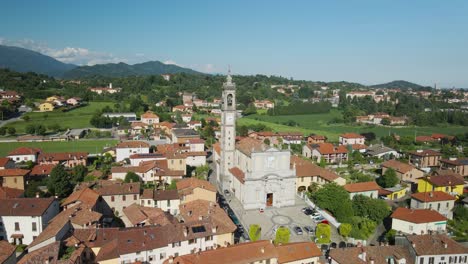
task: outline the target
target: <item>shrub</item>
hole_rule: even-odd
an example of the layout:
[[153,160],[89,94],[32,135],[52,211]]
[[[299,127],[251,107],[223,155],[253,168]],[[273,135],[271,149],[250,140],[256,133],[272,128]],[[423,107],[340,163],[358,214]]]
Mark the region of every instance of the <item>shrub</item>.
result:
[[316,232],[317,242],[321,244],[329,243],[331,240],[330,241],[331,233],[331,229],[329,225],[320,223],[320,224],[317,225]]
[[254,242],[260,239],[261,235],[261,228],[260,226],[256,224],[251,224],[249,228],[249,236],[251,241]]
[[347,223],[342,223],[339,228],[339,232],[342,236],[347,237],[348,237],[351,232],[352,228],[351,224]]
[[281,227],[279,228],[278,228],[274,242],[276,245],[281,244],[286,244],[289,242],[290,236],[290,232],[289,228],[285,227]]

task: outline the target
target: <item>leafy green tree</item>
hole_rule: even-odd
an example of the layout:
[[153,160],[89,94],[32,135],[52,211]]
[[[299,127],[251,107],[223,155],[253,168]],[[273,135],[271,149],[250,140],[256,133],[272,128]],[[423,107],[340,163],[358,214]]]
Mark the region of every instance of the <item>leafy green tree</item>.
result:
[[25,129],[25,132],[28,134],[35,134],[36,128],[37,127],[33,124],[28,124]]
[[166,187],[166,190],[175,190],[177,189],[176,182],[178,181],[172,180],[170,184]]
[[0,135],[3,136],[6,134],[6,128],[4,127],[0,127]]
[[125,177],[124,182],[128,183],[133,182],[140,182],[140,178],[136,173],[132,172],[127,172],[127,173]]
[[348,223],[342,223],[339,227],[339,232],[342,236],[347,237],[348,237],[351,232],[352,228],[352,225]]
[[59,124],[55,123],[48,126],[49,130],[56,132],[59,132],[61,128]]
[[331,239],[331,228],[330,226],[331,225],[319,223],[316,228],[316,232],[317,242],[321,244],[330,243]]
[[385,171],[384,175],[380,176],[376,181],[381,187],[386,188],[390,188],[395,186],[399,181],[399,180],[394,169],[390,168]]
[[56,195],[60,198],[62,198],[66,197],[72,192],[73,188],[71,181],[71,177],[69,173],[65,171],[65,170],[64,166],[60,164],[53,168],[52,170],[47,184],[48,190],[52,195]]
[[22,119],[26,122],[30,121],[30,116],[29,115],[25,115],[21,117],[23,118]]
[[76,165],[72,170],[72,176],[73,174],[72,180],[74,183],[78,183],[83,181],[88,172],[88,170],[86,166],[80,165]]
[[195,169],[195,174],[197,178],[202,179],[206,179],[208,176],[208,172],[209,174],[210,169],[208,165],[203,165],[205,166],[200,166]]
[[383,200],[377,199],[373,199],[369,197],[362,195],[357,195],[353,197],[352,203],[353,209],[355,215],[360,217],[367,218],[377,223],[381,223],[383,219],[389,215],[391,211],[389,206]]
[[249,228],[249,236],[251,241],[254,242],[260,239],[261,235],[261,227],[257,224],[251,224]]
[[354,215],[351,201],[348,193],[343,187],[338,185],[335,183],[328,183],[324,185],[323,184],[322,188],[311,194],[311,197],[320,208],[325,209],[332,213],[339,222],[347,222]]
[[274,242],[277,245],[282,244],[286,244],[289,242],[290,238],[290,232],[289,228],[285,227],[279,227],[276,232],[276,234]]
[[263,143],[267,145],[271,145],[269,144],[271,143],[269,138],[265,138]]
[[16,133],[16,129],[13,127],[8,127],[7,131],[9,135],[15,135]]
[[384,118],[381,120],[381,124],[384,125],[386,125],[387,126],[391,124],[391,122],[389,118]]

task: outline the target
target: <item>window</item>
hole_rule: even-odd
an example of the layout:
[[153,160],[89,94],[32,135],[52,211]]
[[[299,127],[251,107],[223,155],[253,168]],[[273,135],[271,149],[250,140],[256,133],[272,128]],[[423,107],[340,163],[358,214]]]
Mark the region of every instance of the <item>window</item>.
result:
[[438,203],[437,210],[438,211],[440,211],[440,205],[441,207],[440,203]]
[[411,225],[409,225],[409,231],[413,231],[413,226]]
[[111,202],[114,202],[115,201],[115,197],[113,196],[111,196]]
[[167,207],[170,207],[171,203],[170,204],[170,200],[167,200]]
[[424,259],[425,258],[421,257],[419,263],[420,264],[424,264]]
[[133,200],[137,200],[137,195],[135,194],[134,193]]
[[446,205],[447,208],[449,208],[449,202],[447,202]]
[[429,257],[429,264],[434,264],[434,257]]
[[122,201],[126,201],[126,195],[123,195],[122,197]]
[[212,241],[213,240],[213,236],[207,236],[206,238],[205,236],[205,241]]
[[18,222],[15,222],[15,231],[20,231],[20,227]]
[[161,253],[160,254],[160,260],[165,259],[166,258],[166,254],[167,253],[163,252]]
[[32,231],[37,231],[37,223],[33,222],[32,225]]
[[189,245],[194,244],[196,243],[196,239],[191,239],[188,241]]
[[176,242],[172,243],[172,245],[173,249],[175,247],[179,247],[180,246],[180,242]]

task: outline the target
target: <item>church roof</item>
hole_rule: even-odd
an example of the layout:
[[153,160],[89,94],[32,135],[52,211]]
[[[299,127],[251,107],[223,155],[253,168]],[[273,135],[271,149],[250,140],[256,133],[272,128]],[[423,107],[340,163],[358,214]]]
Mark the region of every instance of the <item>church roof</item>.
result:
[[241,152],[248,156],[252,156],[250,155],[254,152],[266,151],[267,147],[265,144],[258,140],[251,138],[247,137],[247,138],[242,139],[236,144],[236,148]]
[[245,181],[245,175],[243,171],[240,168],[236,167],[232,167],[234,168],[230,168],[229,171],[232,175],[238,179],[240,183],[244,183]]

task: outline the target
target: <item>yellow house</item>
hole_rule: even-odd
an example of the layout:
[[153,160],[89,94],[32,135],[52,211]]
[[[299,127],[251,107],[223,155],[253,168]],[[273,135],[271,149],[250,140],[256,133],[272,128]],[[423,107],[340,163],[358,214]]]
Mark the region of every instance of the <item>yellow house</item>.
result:
[[398,185],[396,186],[391,188],[387,188],[379,190],[379,196],[381,196],[385,197],[390,200],[395,200],[403,198],[407,193],[408,192],[407,188],[406,188],[402,186]]
[[462,195],[463,193],[464,182],[461,177],[458,177],[452,174],[448,174],[444,175],[434,175],[430,176],[422,177],[418,179],[418,192],[441,191],[453,195]]
[[188,179],[179,180],[176,184],[180,199],[182,204],[197,200],[202,200],[216,203],[216,194],[217,192],[216,187],[207,181],[194,178],[186,178]]
[[57,96],[51,96],[46,98],[46,102],[52,102],[59,99],[59,97]]
[[23,190],[25,189],[25,177],[29,174],[30,170],[18,169],[3,169],[5,170],[0,170],[0,186]]
[[48,102],[44,102],[39,105],[39,108],[40,112],[44,112],[53,111],[54,109],[54,105],[52,103]]

